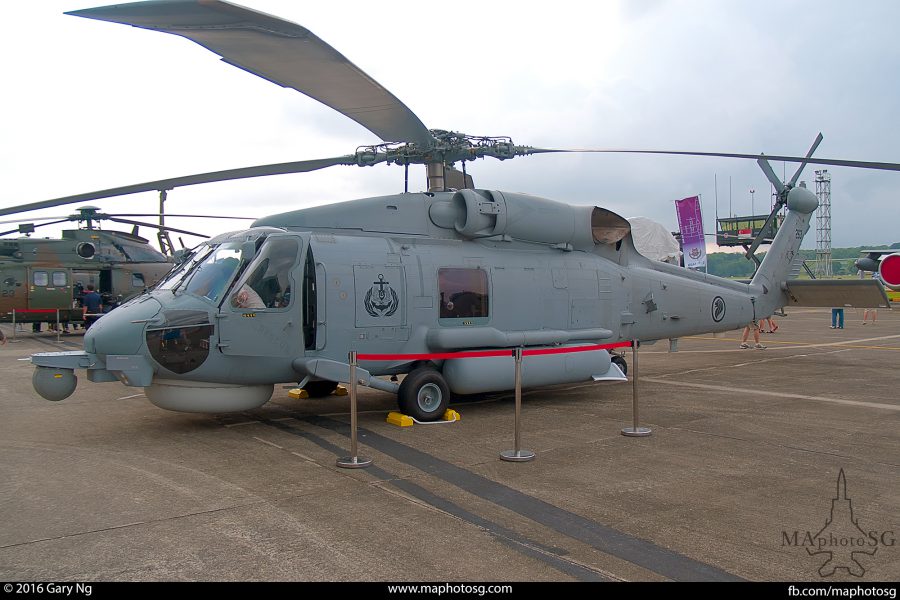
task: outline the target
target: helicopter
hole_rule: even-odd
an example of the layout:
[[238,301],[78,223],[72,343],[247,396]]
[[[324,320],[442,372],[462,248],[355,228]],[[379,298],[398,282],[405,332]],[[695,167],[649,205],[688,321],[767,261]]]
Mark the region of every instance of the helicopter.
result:
[[[234,169],[160,180],[19,206],[7,210],[30,210],[145,191],[276,174],[309,172],[338,165],[370,166],[379,163],[426,166],[428,189],[292,211],[257,219],[249,229],[220,234],[201,244],[153,288],[100,319],[84,336],[84,351],[32,354],[34,388],[43,397],[57,402],[71,395],[77,386],[76,369],[86,369],[88,380],[143,388],[148,399],[158,407],[185,412],[229,412],[255,409],[270,400],[275,384],[296,382],[312,396],[325,396],[350,377],[349,351],[402,355],[362,361],[355,372],[360,384],[397,394],[401,411],[420,420],[439,420],[451,396],[512,389],[512,357],[452,358],[453,353],[489,348],[568,348],[628,340],[643,342],[736,329],[788,305],[796,290],[787,278],[819,202],[798,178],[807,163],[900,171],[899,164],[813,158],[821,134],[805,156],[651,150],[571,150],[516,145],[509,137],[475,136],[427,127],[407,106],[324,41],[299,24],[223,1],[156,0],[76,11],[70,14],[183,36],[220,55],[225,62],[277,84],[300,91],[358,122],[384,141],[343,156]],[[767,225],[787,209],[771,247],[749,283],[740,283],[648,259],[636,251],[627,219],[600,206],[577,206],[537,196],[475,187],[465,168],[468,161],[489,157],[504,160],[540,153],[625,152],[756,159],[778,195]],[[602,348],[566,355],[550,353],[525,359],[521,383],[527,387],[595,380],[624,381],[628,364]],[[781,181],[768,160],[801,163],[792,178]],[[868,301],[887,302],[879,282],[859,281]],[[760,236],[747,249],[752,254],[763,240]]]
[[[103,213],[95,206],[83,206],[75,214],[63,217],[44,218],[45,223],[20,223],[17,228],[0,232],[0,321],[39,324],[44,322],[65,324],[83,321],[80,300],[89,285],[100,293],[105,308],[110,309],[151,287],[173,267],[173,256],[152,248],[147,239],[138,235],[140,226],[158,228],[161,238],[169,242],[161,248],[171,248],[170,231],[205,237],[209,237],[202,234],[124,218],[143,215],[114,215]],[[59,239],[31,237],[37,227],[75,221],[81,227],[64,231]],[[134,225],[131,232],[102,229],[97,225],[104,220]],[[8,239],[1,237],[18,232],[22,237]]]
[[889,290],[888,295],[893,301],[900,301],[900,252],[893,249],[886,250],[880,249],[864,249],[860,251],[861,257],[854,262],[854,266],[862,273],[869,272],[878,277],[885,287]]

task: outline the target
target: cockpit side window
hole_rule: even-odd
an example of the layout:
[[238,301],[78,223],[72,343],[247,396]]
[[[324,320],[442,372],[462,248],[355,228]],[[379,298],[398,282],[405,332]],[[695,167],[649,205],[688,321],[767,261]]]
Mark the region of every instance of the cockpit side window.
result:
[[291,276],[292,267],[297,263],[300,247],[297,239],[292,237],[269,237],[253,261],[246,269],[243,276],[233,288],[229,301],[232,307],[238,309],[283,309],[291,304],[294,285]]

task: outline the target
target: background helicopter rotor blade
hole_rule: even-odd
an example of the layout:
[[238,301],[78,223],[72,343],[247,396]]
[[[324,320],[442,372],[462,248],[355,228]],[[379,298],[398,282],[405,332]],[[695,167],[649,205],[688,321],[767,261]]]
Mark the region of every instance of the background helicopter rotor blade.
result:
[[[27,219],[26,218],[27,222],[33,223],[41,221],[60,220],[67,220],[70,218],[68,216],[56,215],[58,216],[46,217],[39,217],[31,219]],[[0,221],[0,224],[17,223],[23,222],[23,218],[18,218],[20,219],[15,219]]]
[[73,11],[66,14],[119,23],[182,36],[221,56],[223,61],[279,85],[292,88],[349,117],[387,142],[410,141],[426,149],[432,146],[435,139],[419,118],[398,99],[331,46],[300,25],[258,11],[216,0],[156,0]]
[[337,165],[348,165],[357,164],[356,155],[253,166],[205,173],[154,181],[91,192],[44,201],[4,208],[0,208],[0,216],[111,197],[151,191],[171,190],[178,187],[222,181],[282,174],[309,172]]
[[[219,215],[205,215],[183,214],[161,213],[120,213],[110,214],[102,213],[108,217],[157,217],[162,216],[167,217],[190,218],[219,219],[249,220],[253,221],[258,219],[258,217],[223,216]],[[8,221],[12,223],[16,221]]]
[[[58,220],[33,225],[34,228],[52,225],[67,222],[71,219],[66,218]],[[4,236],[13,233],[19,233],[20,229],[17,227],[16,229],[0,232],[0,236]]]
[[204,238],[209,238],[210,236],[203,234],[189,231],[172,227],[149,223],[136,221],[128,219],[124,219],[106,216],[107,219],[116,222],[152,228],[186,234]]
[[700,156],[752,159],[758,159],[837,166],[881,170],[900,171],[900,163],[804,157],[781,155],[751,154],[737,153],[686,151],[657,150],[609,149],[563,149],[529,148],[526,154],[557,153],[610,153]]

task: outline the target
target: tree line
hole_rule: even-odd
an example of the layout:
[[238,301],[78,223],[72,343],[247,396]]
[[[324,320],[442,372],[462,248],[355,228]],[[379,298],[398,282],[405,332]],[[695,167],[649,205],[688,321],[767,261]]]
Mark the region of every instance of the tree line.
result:
[[[736,253],[711,253],[707,255],[708,261],[708,273],[722,277],[749,278],[754,274],[754,264],[742,254]],[[835,275],[855,275],[857,271],[854,265],[854,261],[859,258],[861,249],[900,249],[900,242],[889,245],[852,247],[848,248],[832,248],[832,270]],[[799,253],[813,271],[816,254],[814,249],[801,249]],[[760,260],[764,257],[766,253],[758,253]]]

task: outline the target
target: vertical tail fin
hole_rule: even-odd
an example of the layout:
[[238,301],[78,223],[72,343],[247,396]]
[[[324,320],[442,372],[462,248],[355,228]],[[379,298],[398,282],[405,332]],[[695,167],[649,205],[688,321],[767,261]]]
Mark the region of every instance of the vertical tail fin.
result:
[[809,228],[812,216],[818,206],[818,201],[813,193],[801,185],[790,190],[787,197],[788,212],[770,248],[750,284],[751,292],[759,294],[756,305],[756,317],[769,316],[777,309],[787,304],[787,298],[783,289],[783,284],[787,279],[804,237]]

